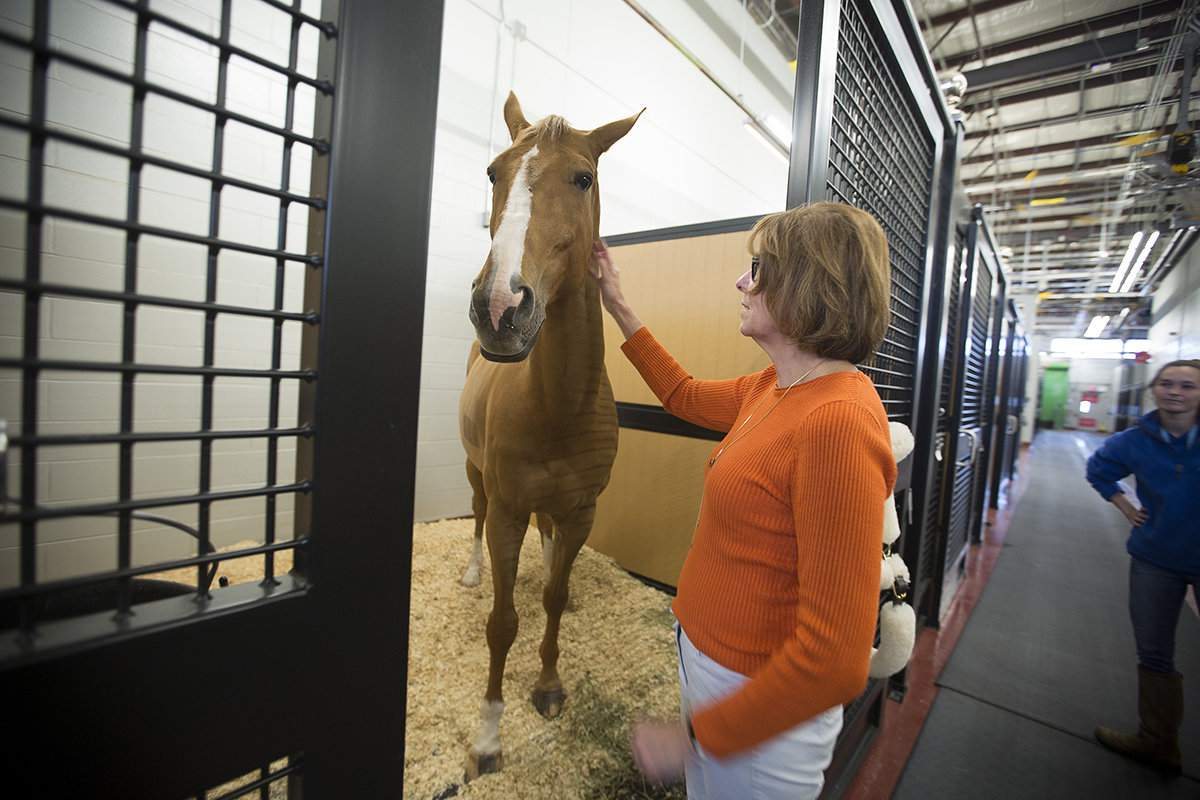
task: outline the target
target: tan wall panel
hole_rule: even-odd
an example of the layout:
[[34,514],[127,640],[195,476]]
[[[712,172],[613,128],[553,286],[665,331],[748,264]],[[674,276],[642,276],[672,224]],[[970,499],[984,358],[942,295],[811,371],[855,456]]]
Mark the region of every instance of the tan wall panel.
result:
[[[613,258],[620,270],[623,294],[661,344],[695,377],[707,379],[729,378],[758,371],[770,364],[765,352],[738,332],[742,296],[734,284],[750,266],[745,244],[748,231],[723,234],[612,247]],[[623,568],[667,584],[675,586],[694,531],[702,490],[704,464],[716,442],[622,428],[610,485],[598,500],[596,521],[588,545],[615,558]],[[619,349],[623,339],[615,323],[605,316],[606,364],[616,399],[620,402],[661,405]]]
[[630,429],[621,429],[618,453],[608,487],[598,500],[596,521],[588,541],[589,546],[616,559],[622,568],[675,587],[690,545],[698,514],[702,488],[704,463],[717,442]]
[[[613,257],[621,272],[622,292],[658,341],[695,377],[710,379],[728,378],[761,370],[771,363],[761,349],[738,332],[741,294],[735,287],[736,280],[750,266],[745,244],[748,231],[612,247]],[[623,339],[615,323],[606,316],[605,325],[607,368],[617,401],[655,405],[660,404],[619,350]]]

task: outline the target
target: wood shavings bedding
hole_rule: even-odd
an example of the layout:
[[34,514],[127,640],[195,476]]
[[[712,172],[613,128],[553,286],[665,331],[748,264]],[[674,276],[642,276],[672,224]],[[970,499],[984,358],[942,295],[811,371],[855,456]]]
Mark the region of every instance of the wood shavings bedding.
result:
[[504,771],[463,784],[466,753],[478,729],[489,659],[484,626],[492,604],[490,565],[485,557],[481,586],[469,589],[458,584],[472,546],[474,520],[461,518],[414,526],[404,797],[432,800],[449,797],[535,800],[545,798],[684,797],[683,788],[651,789],[636,775],[628,749],[627,729],[636,716],[678,717],[678,681],[668,596],[631,577],[610,558],[585,546],[577,559],[570,578],[570,601],[561,625],[559,670],[567,696],[561,716],[547,721],[533,708],[530,697],[540,666],[538,651],[546,622],[541,603],[543,576],[540,536],[535,526],[528,529],[521,556],[514,598],[521,625],[507,661],[504,682],[506,708],[501,727],[505,758]]

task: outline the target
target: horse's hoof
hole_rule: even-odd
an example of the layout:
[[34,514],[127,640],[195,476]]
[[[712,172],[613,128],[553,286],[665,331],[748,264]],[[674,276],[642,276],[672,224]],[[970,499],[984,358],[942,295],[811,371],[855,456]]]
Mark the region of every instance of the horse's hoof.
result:
[[459,581],[462,586],[467,587],[476,587],[480,585],[481,581],[479,573],[477,572],[467,572]]
[[503,752],[492,754],[478,754],[474,752],[469,752],[466,766],[464,782],[468,782],[482,775],[498,773],[503,769]]
[[565,696],[561,688],[547,691],[534,688],[532,695],[532,701],[536,710],[545,718],[556,718],[560,713]]

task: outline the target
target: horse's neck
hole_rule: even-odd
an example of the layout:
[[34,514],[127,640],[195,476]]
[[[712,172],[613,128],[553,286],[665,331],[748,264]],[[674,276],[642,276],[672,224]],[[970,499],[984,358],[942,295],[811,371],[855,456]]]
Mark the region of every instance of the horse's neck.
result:
[[541,334],[529,358],[531,371],[535,381],[539,383],[546,397],[560,397],[566,399],[596,395],[604,374],[604,343],[602,313],[598,289],[588,278],[583,290],[548,307]]

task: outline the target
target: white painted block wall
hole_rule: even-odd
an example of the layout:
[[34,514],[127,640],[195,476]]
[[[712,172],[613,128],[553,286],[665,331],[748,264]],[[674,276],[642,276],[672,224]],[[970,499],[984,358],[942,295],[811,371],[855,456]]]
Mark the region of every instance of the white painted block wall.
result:
[[[510,89],[516,92],[530,121],[555,113],[584,130],[647,109],[632,132],[600,160],[603,235],[768,213],[785,206],[787,168],[743,129],[746,114],[622,0],[446,0],[424,326],[415,517],[423,521],[471,513],[455,413],[473,333],[466,316],[468,287],[487,255],[487,163],[509,143],[499,110]],[[643,0],[642,5],[754,111],[790,126],[792,73],[784,58],[737,4],[712,0]],[[60,64],[52,70],[48,117],[54,125],[116,143],[128,144],[131,92],[114,81]],[[128,174],[123,160],[54,142],[47,149],[46,202],[116,218],[124,217]],[[52,219],[41,243],[44,279],[119,290],[123,282],[124,234],[94,226]],[[132,15],[101,0],[52,0],[54,46],[125,73],[132,67]],[[40,345],[46,358],[119,360],[121,310],[112,304],[47,298],[42,307]],[[113,374],[44,374],[39,413],[44,434],[116,430],[120,387]],[[115,494],[115,446],[76,446],[42,451],[37,495],[49,505],[109,499]],[[37,577],[46,580],[110,568],[115,564],[115,520],[77,518],[41,525]],[[213,124],[209,114],[154,96],[147,102],[145,145],[149,151],[199,167],[211,166]],[[142,222],[206,235],[209,183],[149,166],[143,172]],[[205,288],[204,247],[142,236],[137,284],[143,293],[202,300]],[[211,102],[215,97],[216,51],[164,27],[152,26],[150,79]],[[136,357],[139,362],[198,365],[202,354],[202,314],[144,307],[139,313]],[[142,376],[137,382],[136,430],[198,430],[200,387],[198,378]],[[195,491],[199,461],[195,444],[138,444],[134,483],[138,496]],[[226,129],[225,172],[268,185],[279,185],[283,151],[277,138],[231,121]],[[277,203],[238,189],[223,190],[220,236],[274,248]],[[217,302],[271,307],[274,264],[269,260],[228,252],[221,256]],[[229,106],[243,113],[281,125],[285,98],[283,80],[236,58],[230,75]],[[234,0],[234,43],[281,62],[286,59],[289,28],[286,18],[256,0]],[[269,367],[270,323],[221,316],[217,333],[217,365]],[[216,428],[266,426],[265,382],[221,379],[216,380]],[[265,455],[261,442],[221,443],[214,447],[214,489],[263,485]],[[28,115],[30,58],[18,49],[0,45],[0,113]],[[217,504],[212,532],[217,546],[261,537],[262,500]],[[191,539],[171,529],[138,522],[133,560],[146,563],[190,553]],[[0,196],[24,198],[26,136],[0,126]],[[20,214],[0,209],[0,276],[23,276],[25,228]],[[152,0],[151,7],[217,35],[220,0]],[[0,292],[0,353],[15,357],[21,353],[22,309],[13,293]],[[29,36],[33,0],[6,0],[0,7],[0,27],[19,36]],[[20,428],[19,382],[13,370],[0,370],[0,417]],[[0,588],[17,582],[16,526],[0,526]],[[304,252],[306,213],[296,208],[289,219],[287,250]],[[311,154],[296,146],[290,183],[298,192],[307,188]],[[304,267],[289,266],[285,310],[300,310]],[[766,64],[767,77],[743,68],[731,34]],[[299,325],[287,324],[284,369],[298,364]],[[306,31],[299,70],[314,74],[317,32]],[[295,424],[295,387],[287,387],[280,425]],[[314,93],[300,91],[296,118],[311,120]],[[293,473],[294,447],[283,445],[279,481]],[[291,531],[291,504],[281,503],[279,536]],[[19,493],[19,462],[9,461],[10,495]],[[194,525],[194,510],[165,510]],[[310,0],[303,10],[319,17],[319,0]],[[705,18],[724,26],[724,39]]]

